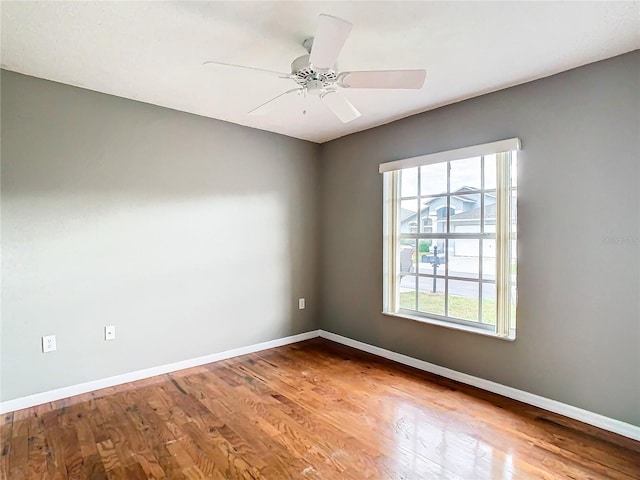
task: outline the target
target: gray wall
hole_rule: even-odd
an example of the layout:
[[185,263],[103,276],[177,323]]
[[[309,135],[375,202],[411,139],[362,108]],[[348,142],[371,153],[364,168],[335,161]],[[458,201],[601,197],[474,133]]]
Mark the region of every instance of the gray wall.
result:
[[[7,400],[47,390],[261,342],[317,328],[317,220],[319,168],[318,148],[315,144],[3,71],[1,79],[2,97],[2,249],[1,400]],[[55,333],[59,350],[46,354],[41,353],[40,336]],[[103,340],[103,326],[116,324],[117,340],[108,342]],[[307,310],[297,310],[297,298],[307,298]]]
[[[640,426],[640,194],[640,52],[634,52],[551,77],[452,105],[346,137],[322,145],[323,248],[321,328],[394,351],[569,404]],[[519,176],[519,292],[517,341],[509,342],[382,315],[382,180],[377,171],[378,163],[516,136],[523,140]]]

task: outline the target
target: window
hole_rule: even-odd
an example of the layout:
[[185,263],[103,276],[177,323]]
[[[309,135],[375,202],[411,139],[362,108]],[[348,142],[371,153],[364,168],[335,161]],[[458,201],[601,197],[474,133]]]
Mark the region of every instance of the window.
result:
[[[452,215],[455,214],[455,210],[452,208],[442,207],[437,210],[437,216],[439,219],[443,219],[447,218],[448,213]],[[430,172],[426,172],[427,175]]]
[[423,220],[423,227],[422,225],[423,232],[431,232],[432,230],[432,219],[427,216],[424,216],[422,222]]
[[379,169],[384,175],[384,313],[510,339],[515,338],[516,292],[516,246],[517,152],[520,148],[520,140],[516,138],[507,140],[381,164]]

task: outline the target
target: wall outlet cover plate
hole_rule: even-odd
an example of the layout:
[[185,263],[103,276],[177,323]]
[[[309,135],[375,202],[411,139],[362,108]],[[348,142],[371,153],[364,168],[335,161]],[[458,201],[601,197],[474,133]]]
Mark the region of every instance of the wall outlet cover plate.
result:
[[110,340],[114,340],[116,338],[115,327],[116,326],[106,326],[105,329],[105,339],[106,341]]
[[46,336],[42,336],[42,349],[43,353],[47,353],[50,352],[55,351],[57,347],[56,344],[56,339],[55,335],[50,335]]

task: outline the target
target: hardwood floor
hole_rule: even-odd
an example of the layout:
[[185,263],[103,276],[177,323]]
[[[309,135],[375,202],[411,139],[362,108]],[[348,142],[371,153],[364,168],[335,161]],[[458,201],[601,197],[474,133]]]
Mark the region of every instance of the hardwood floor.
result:
[[2,421],[0,479],[29,479],[253,479],[468,479],[640,479],[640,443],[518,402],[406,367],[321,339],[316,339],[99,391],[4,415]]

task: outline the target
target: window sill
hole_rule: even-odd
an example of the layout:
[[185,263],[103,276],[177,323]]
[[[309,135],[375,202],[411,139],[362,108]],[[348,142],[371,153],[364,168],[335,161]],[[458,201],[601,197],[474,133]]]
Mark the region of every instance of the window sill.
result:
[[470,326],[434,319],[426,317],[409,315],[409,314],[394,313],[382,312],[383,315],[393,317],[407,319],[419,322],[455,330],[487,336],[508,341],[515,341],[516,338],[514,330],[509,336],[501,336],[494,332],[487,330]]

